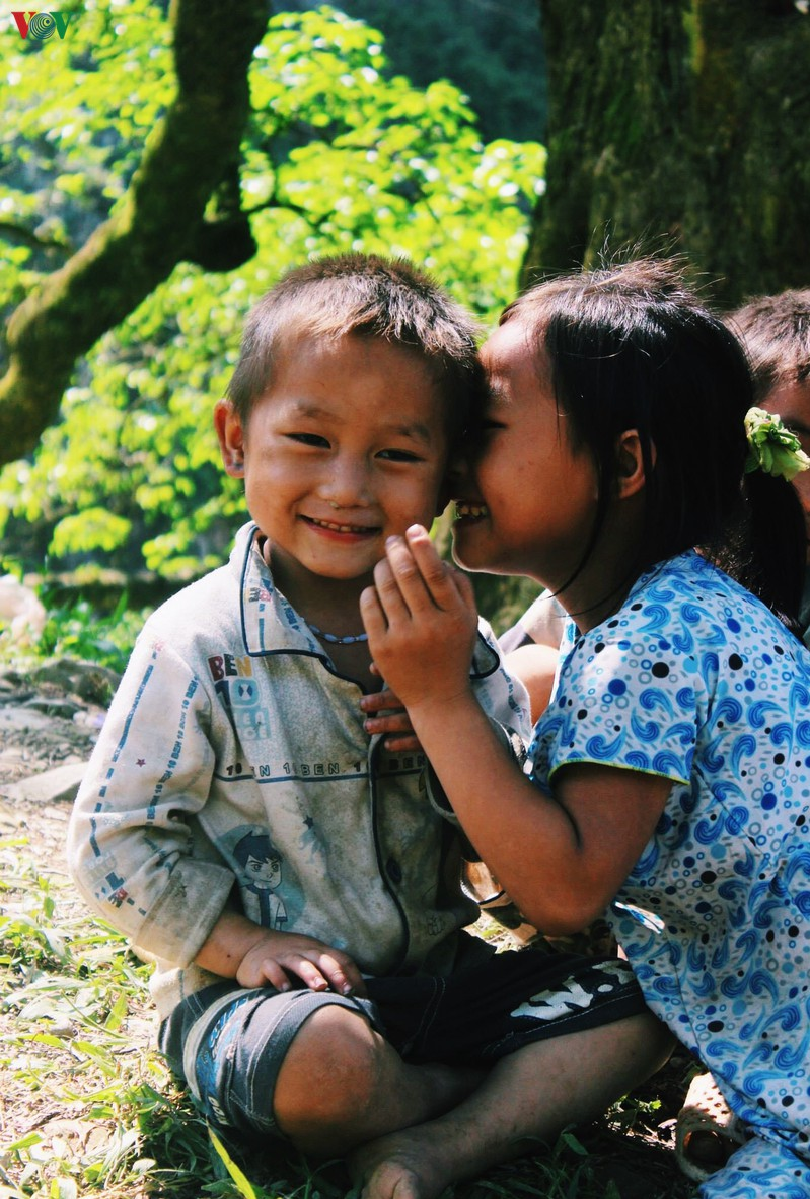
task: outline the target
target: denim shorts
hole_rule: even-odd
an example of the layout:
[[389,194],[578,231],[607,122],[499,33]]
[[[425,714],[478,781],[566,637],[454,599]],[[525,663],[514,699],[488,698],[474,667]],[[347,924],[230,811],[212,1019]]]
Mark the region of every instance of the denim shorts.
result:
[[603,959],[529,949],[494,954],[478,964],[447,977],[427,976],[368,978],[366,999],[304,989],[280,992],[273,988],[241,989],[229,980],[209,987],[183,1000],[160,1027],[160,1046],[173,1072],[186,1083],[200,1109],[215,1125],[251,1136],[274,1135],[286,1140],[273,1115],[274,1087],[287,1050],[304,1021],[318,1008],[328,1003],[345,1007],[364,1017],[410,1064],[440,1062],[451,1065],[486,1066],[532,1042],[612,1023],[647,1010],[630,965],[615,958]]

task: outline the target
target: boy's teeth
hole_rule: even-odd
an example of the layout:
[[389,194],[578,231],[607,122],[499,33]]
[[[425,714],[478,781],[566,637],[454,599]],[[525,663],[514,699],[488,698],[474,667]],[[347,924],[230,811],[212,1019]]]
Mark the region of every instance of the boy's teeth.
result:
[[476,504],[465,502],[455,501],[456,517],[478,517],[485,516],[488,510],[485,504]]
[[330,530],[348,533],[360,533],[368,531],[365,527],[342,524],[311,518],[313,524]]

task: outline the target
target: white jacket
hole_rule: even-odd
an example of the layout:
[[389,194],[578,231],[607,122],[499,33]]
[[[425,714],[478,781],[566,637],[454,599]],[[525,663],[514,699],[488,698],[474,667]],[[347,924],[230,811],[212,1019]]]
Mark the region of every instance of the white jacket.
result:
[[[67,854],[74,880],[91,907],[129,936],[141,956],[157,959],[152,991],[163,1016],[186,995],[217,979],[192,963],[227,904],[265,926],[308,934],[349,953],[367,974],[452,970],[458,930],[477,916],[459,884],[459,839],[452,823],[428,799],[424,756],[389,752],[363,729],[360,684],[338,674],[318,641],[276,588],[254,538],[255,526],[241,528],[228,564],[176,594],[147,620],[93,753],[71,819]],[[511,735],[525,739],[529,731],[527,694],[502,669],[494,636],[482,621],[471,674],[481,706]]]

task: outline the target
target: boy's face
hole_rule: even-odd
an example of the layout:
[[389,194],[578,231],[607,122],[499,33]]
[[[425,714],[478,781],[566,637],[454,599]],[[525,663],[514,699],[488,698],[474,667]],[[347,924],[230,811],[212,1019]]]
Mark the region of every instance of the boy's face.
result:
[[234,476],[244,474],[247,509],[272,546],[274,567],[296,599],[312,578],[368,581],[375,563],[384,556],[385,539],[417,522],[429,526],[436,513],[447,459],[446,401],[427,363],[419,354],[379,339],[348,336],[335,341],[308,335],[289,337],[281,349],[270,389],[254,402],[246,430],[228,404],[219,404],[214,418],[227,471]]
[[[788,428],[796,434],[805,453],[810,454],[810,380],[803,382],[790,382],[777,385],[766,397],[762,405],[769,412],[780,415]],[[810,469],[796,475],[792,481],[801,502],[804,514],[807,539],[807,560],[810,567]]]

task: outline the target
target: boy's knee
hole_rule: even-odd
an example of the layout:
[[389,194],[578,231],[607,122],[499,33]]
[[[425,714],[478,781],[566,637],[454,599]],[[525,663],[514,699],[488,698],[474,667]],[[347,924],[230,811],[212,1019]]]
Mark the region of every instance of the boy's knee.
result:
[[382,1054],[394,1052],[361,1015],[338,1005],[328,1004],[315,1010],[297,1033],[283,1062],[276,1085],[274,1101],[275,1116],[280,1128],[302,1148],[314,1149],[321,1138],[325,1141],[343,1130],[348,1134],[353,1126],[360,1124],[377,1097]]

